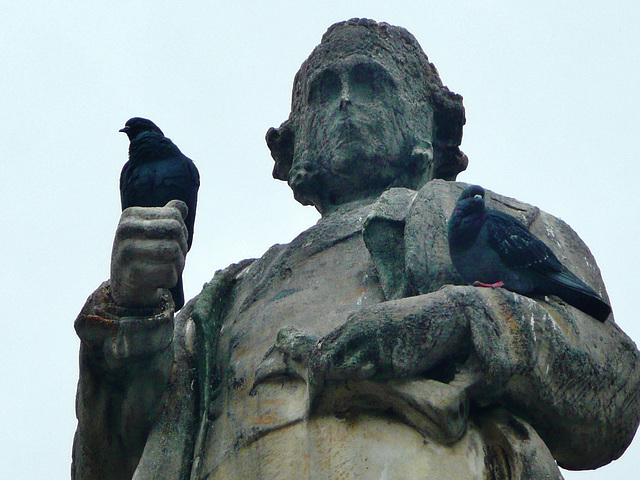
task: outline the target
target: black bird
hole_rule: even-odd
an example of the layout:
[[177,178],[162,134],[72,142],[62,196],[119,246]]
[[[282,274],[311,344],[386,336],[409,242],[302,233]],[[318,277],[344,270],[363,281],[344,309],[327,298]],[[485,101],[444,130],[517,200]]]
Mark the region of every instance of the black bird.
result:
[[455,268],[467,283],[487,287],[503,287],[511,291],[525,295],[553,295],[604,323],[612,309],[599,295],[564,266],[544,243],[531,233],[525,225],[510,215],[485,207],[485,191],[482,187],[475,185],[466,188],[460,196],[448,224],[448,236],[450,255]]
[[[129,152],[129,160],[123,167],[120,178],[120,193],[122,210],[132,206],[151,207],[161,207],[172,200],[183,200],[189,209],[185,222],[188,232],[188,249],[192,245],[198,191],[200,183],[199,173],[194,163],[180,151],[178,147],[150,120],[138,117],[134,117],[128,120],[120,132],[126,133],[130,141]],[[184,306],[184,295],[182,281],[182,275],[174,288],[170,289],[177,310]]]

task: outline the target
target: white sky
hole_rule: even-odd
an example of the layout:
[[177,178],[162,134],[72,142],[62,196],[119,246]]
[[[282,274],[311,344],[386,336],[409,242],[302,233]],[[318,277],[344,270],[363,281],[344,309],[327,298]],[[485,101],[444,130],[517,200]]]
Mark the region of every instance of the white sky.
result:
[[[72,324],[87,296],[107,277],[112,237],[120,213],[118,178],[127,154],[128,138],[117,131],[130,116],[152,118],[198,166],[202,178],[194,243],[184,276],[187,299],[194,296],[215,271],[241,259],[261,255],[271,244],[287,242],[318,219],[314,209],[296,204],[286,184],[271,179],[272,161],[263,139],[267,128],[281,123],[288,116],[293,75],[329,25],[358,15],[405,27],[415,35],[449,87],[464,96],[467,115],[463,147],[470,159],[470,168],[458,178],[531,203],[567,221],[590,246],[602,271],[619,325],[636,341],[640,340],[640,325],[632,303],[637,299],[638,245],[638,132],[640,125],[640,54],[640,4],[637,0],[497,1],[322,1],[223,2],[113,1],[103,7],[87,1],[35,2],[5,2],[0,23],[0,82],[3,184],[0,201],[7,209],[1,237],[2,271],[0,285],[6,307],[0,344],[3,391],[0,401],[0,464],[7,479],[68,479],[73,431],[78,342]],[[596,472],[566,473],[566,479],[637,479],[640,440],[636,440],[622,459]]]

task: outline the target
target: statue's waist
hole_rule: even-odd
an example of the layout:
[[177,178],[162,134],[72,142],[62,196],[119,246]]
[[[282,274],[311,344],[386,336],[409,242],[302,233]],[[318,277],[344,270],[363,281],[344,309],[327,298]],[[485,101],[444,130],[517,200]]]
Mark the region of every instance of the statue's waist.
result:
[[[467,431],[454,445],[444,445],[426,438],[415,429],[384,414],[361,413],[340,418],[334,415],[323,415],[301,420],[269,431],[236,449],[228,450],[225,455],[220,455],[220,447],[225,448],[213,440],[208,446],[199,478],[221,480],[241,478],[245,480],[282,479],[301,479],[326,480],[339,479],[370,480],[384,478],[447,480],[454,478],[483,479],[484,463],[483,441],[475,429]],[[215,431],[210,431],[210,441],[215,435]]]

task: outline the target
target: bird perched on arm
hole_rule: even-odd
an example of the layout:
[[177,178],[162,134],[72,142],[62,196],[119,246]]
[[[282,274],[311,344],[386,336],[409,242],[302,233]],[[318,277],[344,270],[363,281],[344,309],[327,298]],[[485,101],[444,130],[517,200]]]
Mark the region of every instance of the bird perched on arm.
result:
[[[172,200],[180,200],[186,203],[188,212],[185,222],[188,232],[188,249],[192,243],[197,201],[197,196],[200,183],[199,173],[194,163],[180,151],[178,147],[150,120],[138,117],[134,117],[128,120],[120,132],[126,133],[130,141],[128,162],[123,167],[120,178],[120,191],[122,210],[132,206],[149,207],[162,207]],[[177,310],[184,306],[184,295],[181,275],[175,287],[170,289]]]
[[454,267],[467,283],[487,287],[503,287],[511,291],[525,295],[553,295],[604,323],[612,309],[598,294],[564,266],[544,243],[530,232],[526,226],[511,215],[485,207],[485,191],[481,186],[474,185],[466,188],[460,196],[448,223],[448,237],[450,254]]

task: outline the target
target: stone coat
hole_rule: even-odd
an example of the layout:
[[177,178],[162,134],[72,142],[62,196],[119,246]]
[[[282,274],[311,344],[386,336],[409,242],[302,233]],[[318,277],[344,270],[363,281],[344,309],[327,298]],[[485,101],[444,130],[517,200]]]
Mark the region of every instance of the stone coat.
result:
[[[127,311],[112,304],[107,282],[91,296],[75,323],[81,344],[77,413],[79,422],[74,445],[73,478],[132,478],[219,479],[451,479],[562,478],[556,464],[573,469],[596,468],[620,456],[633,437],[639,421],[640,359],[635,345],[610,318],[604,325],[556,298],[529,298],[506,291],[464,286],[450,263],[445,225],[464,184],[434,180],[418,191],[392,188],[372,202],[355,202],[326,216],[287,245],[275,245],[259,259],[245,261],[221,271],[173,320],[170,298],[154,312]],[[337,330],[358,349],[376,345],[376,377],[347,376],[314,384],[312,369],[299,369],[291,359],[271,355],[274,343],[285,326],[325,342]],[[588,249],[568,225],[534,207],[488,192],[487,205],[519,217],[578,276],[607,298],[599,271]],[[272,372],[257,382],[257,371]]]

